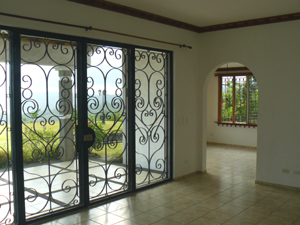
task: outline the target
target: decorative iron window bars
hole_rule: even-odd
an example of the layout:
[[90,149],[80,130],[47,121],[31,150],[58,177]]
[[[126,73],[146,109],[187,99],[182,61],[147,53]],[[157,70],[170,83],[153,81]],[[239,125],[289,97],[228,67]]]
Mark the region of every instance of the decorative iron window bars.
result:
[[214,73],[218,78],[218,119],[215,123],[228,126],[229,125],[240,126],[257,127],[258,109],[258,87],[256,79],[247,67],[232,67],[230,68],[220,68]]

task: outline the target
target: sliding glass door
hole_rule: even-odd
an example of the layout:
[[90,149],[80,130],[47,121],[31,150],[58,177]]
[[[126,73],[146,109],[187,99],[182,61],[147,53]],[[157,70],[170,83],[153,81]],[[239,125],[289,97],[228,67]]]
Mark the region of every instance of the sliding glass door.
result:
[[137,189],[171,179],[171,133],[172,127],[171,100],[171,53],[166,51],[138,48],[134,46],[95,40],[13,28],[0,31],[0,210],[0,224],[24,223],[34,221],[65,211],[82,208],[127,193],[133,192]]

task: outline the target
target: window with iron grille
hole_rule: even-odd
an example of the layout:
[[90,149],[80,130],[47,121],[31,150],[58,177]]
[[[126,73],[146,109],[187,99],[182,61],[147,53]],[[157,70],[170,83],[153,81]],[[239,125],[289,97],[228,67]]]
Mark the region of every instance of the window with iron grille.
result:
[[227,72],[223,69],[218,69],[215,74],[218,78],[219,85],[218,90],[218,121],[215,123],[222,124],[240,125],[251,126],[257,126],[258,110],[258,87],[256,79],[250,71],[245,67],[237,68],[231,70],[227,68]]

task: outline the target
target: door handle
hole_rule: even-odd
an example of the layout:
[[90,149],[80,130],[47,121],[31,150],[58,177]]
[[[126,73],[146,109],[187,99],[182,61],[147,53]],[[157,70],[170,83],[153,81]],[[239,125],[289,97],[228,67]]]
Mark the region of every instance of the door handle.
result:
[[85,144],[85,146],[89,148],[90,147],[94,144],[95,140],[95,134],[94,130],[89,127],[88,127],[83,137]]

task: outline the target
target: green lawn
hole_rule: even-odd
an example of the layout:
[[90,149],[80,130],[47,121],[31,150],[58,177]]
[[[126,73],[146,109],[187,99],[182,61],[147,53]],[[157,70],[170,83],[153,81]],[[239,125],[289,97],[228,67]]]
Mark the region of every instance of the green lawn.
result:
[[[114,131],[118,129],[118,130],[122,131],[123,127],[124,126],[120,124],[122,123],[121,122],[117,122],[113,127],[114,121],[105,121],[105,124],[103,126],[104,130],[109,130],[113,125],[112,131]],[[121,127],[119,126],[121,125]]]

